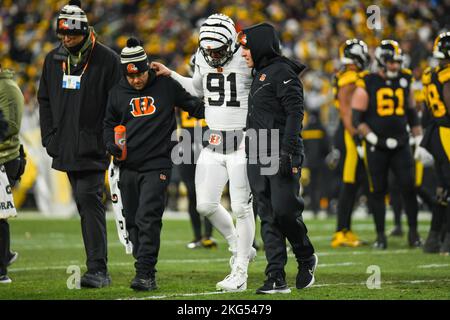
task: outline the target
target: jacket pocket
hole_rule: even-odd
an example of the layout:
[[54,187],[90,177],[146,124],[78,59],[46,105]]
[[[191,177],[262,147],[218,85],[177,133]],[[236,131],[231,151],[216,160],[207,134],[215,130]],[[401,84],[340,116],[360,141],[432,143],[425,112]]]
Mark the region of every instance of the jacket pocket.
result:
[[57,158],[59,155],[59,145],[57,133],[54,133],[48,138],[46,148],[48,155],[53,158]]
[[102,142],[102,136],[100,132],[93,132],[85,130],[81,130],[79,134],[78,145],[78,156],[83,157],[105,157],[106,153],[105,147]]

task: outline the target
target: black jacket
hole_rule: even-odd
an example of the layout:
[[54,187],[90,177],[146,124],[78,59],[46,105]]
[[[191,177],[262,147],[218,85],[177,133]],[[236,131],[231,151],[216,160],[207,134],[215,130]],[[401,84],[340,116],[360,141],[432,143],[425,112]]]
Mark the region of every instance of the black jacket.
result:
[[125,125],[126,131],[127,159],[121,163],[123,167],[138,171],[143,171],[172,168],[171,151],[177,141],[171,141],[171,135],[176,129],[176,119],[175,106],[180,107],[196,118],[204,118],[204,105],[202,101],[186,92],[179,83],[169,77],[160,76],[156,78],[155,71],[149,70],[149,80],[145,88],[139,91],[130,86],[127,80],[124,76],[117,85],[112,88],[109,95],[107,112],[104,124],[104,139],[107,144],[114,143],[114,127],[118,125]]
[[[88,66],[81,80],[80,90],[62,89],[63,74],[62,63],[67,60],[67,51],[61,46],[53,50],[46,56],[38,92],[38,98],[40,110],[40,121],[42,142],[48,153],[53,159],[52,167],[57,170],[66,171],[105,170],[108,165],[109,161],[102,137],[103,124],[107,102],[108,92],[121,78],[121,68],[119,56],[110,49],[96,41],[91,55]],[[80,75],[89,57],[89,52],[77,67],[71,66],[70,71],[72,75]]]
[[[254,63],[254,77],[249,96],[249,107],[247,119],[247,129],[254,129],[258,131],[262,129],[279,129],[279,145],[282,150],[293,155],[303,155],[303,145],[301,137],[301,125],[304,113],[303,96],[303,87],[298,76],[306,67],[281,55],[279,45],[279,39],[274,29],[271,25],[264,23],[244,30],[247,38],[247,46],[250,50]],[[268,154],[278,155],[279,150],[268,145]],[[249,135],[249,143],[253,143],[251,135]],[[268,142],[270,144],[270,132]]]

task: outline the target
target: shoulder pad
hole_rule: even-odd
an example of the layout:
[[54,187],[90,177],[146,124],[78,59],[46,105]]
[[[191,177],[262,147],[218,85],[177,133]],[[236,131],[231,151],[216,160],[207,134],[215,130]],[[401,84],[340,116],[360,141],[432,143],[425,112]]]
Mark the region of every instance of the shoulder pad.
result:
[[355,71],[351,70],[348,70],[341,73],[337,75],[338,82],[337,80],[338,87],[341,87],[352,83],[356,83],[356,82],[358,79],[358,73]]
[[412,71],[410,69],[406,68],[402,68],[401,71],[403,73],[408,75],[412,75]]
[[450,67],[446,67],[443,69],[438,71],[438,78],[439,82],[444,83],[450,81]]

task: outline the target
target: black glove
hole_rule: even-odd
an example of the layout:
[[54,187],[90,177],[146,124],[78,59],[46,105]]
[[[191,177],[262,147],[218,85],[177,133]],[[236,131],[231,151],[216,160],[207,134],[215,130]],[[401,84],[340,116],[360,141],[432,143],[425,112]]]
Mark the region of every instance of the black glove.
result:
[[109,154],[113,156],[115,159],[116,160],[122,156],[122,149],[114,143],[109,143],[107,146],[107,150]]
[[19,180],[23,174],[24,173],[27,161],[26,159],[26,155],[24,151],[23,145],[20,145],[20,150],[19,148],[20,155],[18,159],[20,161],[17,175],[16,180]]
[[279,164],[279,170],[280,174],[284,177],[288,177],[292,176],[292,171],[293,167],[292,160],[292,155],[282,150],[280,153]]

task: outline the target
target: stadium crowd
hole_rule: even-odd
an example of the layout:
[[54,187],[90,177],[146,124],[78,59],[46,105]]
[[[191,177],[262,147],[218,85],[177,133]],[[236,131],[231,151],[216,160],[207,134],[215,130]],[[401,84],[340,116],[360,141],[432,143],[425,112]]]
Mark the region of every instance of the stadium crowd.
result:
[[[286,56],[298,59],[309,67],[303,78],[305,87],[306,107],[324,126],[328,136],[332,136],[337,126],[338,116],[333,104],[331,85],[333,74],[339,68],[338,47],[346,39],[355,37],[364,40],[368,45],[372,55],[375,47],[381,39],[389,38],[398,40],[405,56],[405,66],[412,69],[416,79],[420,77],[431,51],[435,35],[449,23],[449,11],[444,1],[351,1],[315,0],[311,1],[295,0],[273,1],[262,0],[242,1],[187,1],[99,0],[86,0],[81,3],[101,42],[119,52],[124,46],[128,37],[132,35],[144,40],[146,50],[154,60],[159,60],[182,74],[188,74],[188,61],[197,48],[198,29],[206,17],[215,12],[221,12],[231,17],[239,29],[264,21],[270,21],[280,33],[283,46],[283,52]],[[4,69],[12,69],[25,97],[25,108],[31,113],[36,107],[36,91],[45,55],[58,43],[55,30],[55,21],[58,11],[67,1],[3,0],[0,10],[0,61]],[[313,197],[313,208],[316,213],[318,207],[333,209],[331,198],[336,198],[339,181],[338,177],[335,183],[329,184]],[[381,8],[381,29],[368,29],[366,8],[374,4]],[[313,176],[307,170],[303,175],[303,185],[317,186]],[[325,167],[325,173],[320,179],[336,178],[339,174]],[[326,153],[322,152],[322,160],[324,166]],[[28,124],[25,119],[24,130]],[[327,149],[331,143],[326,141]]]

